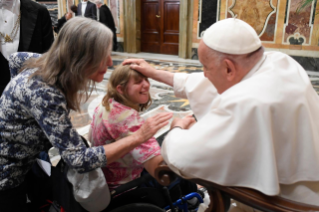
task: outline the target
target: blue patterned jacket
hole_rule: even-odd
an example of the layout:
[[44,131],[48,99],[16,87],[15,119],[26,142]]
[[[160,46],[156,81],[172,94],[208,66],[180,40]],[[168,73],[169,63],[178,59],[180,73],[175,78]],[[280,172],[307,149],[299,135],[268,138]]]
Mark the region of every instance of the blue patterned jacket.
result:
[[[98,167],[102,167],[106,165],[106,158],[103,146],[87,148],[77,132],[72,126],[69,115],[69,111],[65,97],[60,90],[43,82],[39,77],[35,77],[29,80],[29,76],[37,69],[27,69],[11,79],[0,99],[0,191],[16,187],[23,182],[26,174],[30,169],[38,153],[44,150],[46,146],[51,143],[54,147],[58,148],[61,156],[66,163],[80,173],[88,172]],[[12,76],[16,75],[22,63],[30,57],[39,56],[28,53],[16,53],[11,55],[9,62]]]

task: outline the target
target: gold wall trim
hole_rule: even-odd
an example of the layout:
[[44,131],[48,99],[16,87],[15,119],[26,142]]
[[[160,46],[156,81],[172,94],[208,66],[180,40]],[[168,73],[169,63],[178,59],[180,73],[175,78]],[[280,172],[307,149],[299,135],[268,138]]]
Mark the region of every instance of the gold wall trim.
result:
[[193,4],[194,4],[193,0],[181,0],[180,3],[180,10],[179,31],[179,49],[178,56],[181,58],[191,58],[191,54],[192,48],[191,43],[192,45],[192,26],[193,8]]

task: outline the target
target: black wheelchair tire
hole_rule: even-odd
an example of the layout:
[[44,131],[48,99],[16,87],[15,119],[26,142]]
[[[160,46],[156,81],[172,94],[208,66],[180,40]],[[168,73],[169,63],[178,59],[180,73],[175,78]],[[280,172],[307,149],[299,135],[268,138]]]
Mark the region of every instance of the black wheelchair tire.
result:
[[109,212],[165,212],[165,210],[158,207],[154,205],[145,203],[132,203],[134,204],[130,204],[122,206],[111,211]]

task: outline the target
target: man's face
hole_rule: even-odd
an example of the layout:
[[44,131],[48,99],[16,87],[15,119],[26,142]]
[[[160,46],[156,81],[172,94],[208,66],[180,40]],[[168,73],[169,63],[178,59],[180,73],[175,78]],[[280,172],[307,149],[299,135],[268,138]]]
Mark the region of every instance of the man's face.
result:
[[223,61],[218,61],[218,58],[217,58],[212,54],[210,49],[206,45],[202,40],[199,45],[198,50],[199,59],[201,63],[203,66],[204,76],[209,79],[216,88],[219,94],[220,94],[229,88],[228,86],[228,82],[226,77],[223,73],[225,66],[223,65]]
[[96,3],[97,8],[99,8],[103,5],[101,3]]

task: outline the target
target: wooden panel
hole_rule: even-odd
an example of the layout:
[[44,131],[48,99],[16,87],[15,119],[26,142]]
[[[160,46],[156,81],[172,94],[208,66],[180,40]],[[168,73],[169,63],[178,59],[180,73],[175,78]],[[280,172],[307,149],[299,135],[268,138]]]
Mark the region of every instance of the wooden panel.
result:
[[177,55],[178,54],[178,50],[179,46],[178,44],[162,44],[161,48],[161,52],[162,54],[166,54]]
[[174,32],[178,33],[179,31],[179,2],[165,2],[164,7],[164,33],[168,31],[170,32]]
[[177,34],[172,34],[166,33],[168,34],[164,34],[163,39],[163,43],[168,44],[168,43],[170,44],[174,44],[178,45],[179,41],[179,35]]
[[143,36],[142,42],[145,43],[155,43],[159,45],[160,44],[159,37],[159,33],[156,32],[152,33],[153,32],[149,33],[145,32],[144,31]]
[[142,0],[141,5],[141,13],[142,11],[141,18],[141,51],[146,52],[159,53],[160,49],[160,44],[161,40],[160,33],[160,19],[155,15],[158,15],[160,11],[160,4],[159,0]]
[[179,30],[179,16],[180,0],[142,0],[141,5],[141,51],[146,52],[158,53],[167,54],[178,54]]
[[163,17],[162,21],[163,31],[162,38],[161,53],[166,54],[170,54],[177,55],[178,53],[179,31],[179,17],[180,1],[178,0],[162,0],[162,11]]
[[145,3],[143,6],[143,26],[144,30],[149,30],[158,31],[158,18],[156,18],[155,14],[158,14],[159,8],[159,7],[158,3],[154,2],[155,3]]

